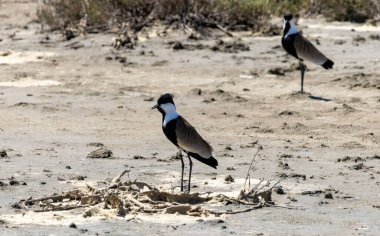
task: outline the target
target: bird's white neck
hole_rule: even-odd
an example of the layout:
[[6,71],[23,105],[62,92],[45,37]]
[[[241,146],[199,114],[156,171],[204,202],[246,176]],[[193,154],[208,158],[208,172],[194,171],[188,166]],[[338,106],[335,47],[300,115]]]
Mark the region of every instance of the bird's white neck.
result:
[[166,104],[161,104],[160,107],[165,113],[163,123],[163,127],[164,127],[171,121],[179,117],[179,115],[176,111],[176,107],[172,103],[168,103]]
[[[285,38],[286,38],[291,35],[293,35],[299,33],[299,32],[296,26],[293,21],[289,21],[290,27],[289,31],[286,33]],[[286,21],[284,21],[284,29],[285,27]]]

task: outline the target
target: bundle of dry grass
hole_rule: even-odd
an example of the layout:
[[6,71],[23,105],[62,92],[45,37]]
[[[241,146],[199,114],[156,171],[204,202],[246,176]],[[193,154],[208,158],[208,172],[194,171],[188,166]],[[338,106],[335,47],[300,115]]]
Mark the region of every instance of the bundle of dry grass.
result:
[[282,15],[288,12],[295,14],[321,14],[332,20],[344,21],[361,22],[379,17],[380,6],[377,0],[287,0],[283,1],[261,0],[136,0],[110,0],[106,1],[98,0],[47,0],[40,4],[38,11],[39,19],[53,28],[63,30],[69,27],[83,28],[87,26],[87,31],[100,31],[116,26],[120,27],[127,24],[135,33],[155,21],[159,21],[164,24],[171,25],[175,23],[193,28],[197,31],[201,28],[222,28],[229,31],[240,30],[251,30],[255,32],[266,31],[270,25],[269,21],[270,15]]
[[[130,214],[146,213],[149,214],[177,214],[193,216],[202,216],[228,214],[234,214],[246,212],[261,208],[265,206],[271,206],[275,204],[271,198],[271,193],[274,186],[269,183],[262,185],[263,181],[254,186],[249,192],[242,194],[235,198],[228,197],[222,194],[211,197],[209,192],[207,196],[196,193],[192,194],[176,193],[161,191],[144,182],[130,181],[121,181],[122,176],[128,172],[126,170],[117,177],[102,187],[94,187],[89,185],[85,188],[73,190],[59,194],[55,194],[51,196],[39,198],[31,198],[21,200],[13,206],[15,207],[27,210],[31,210],[35,212],[58,211],[70,210],[80,208],[84,209],[83,217],[90,217],[97,213],[91,210],[95,207],[115,211],[115,215],[122,216]],[[248,207],[242,210],[234,211],[220,211],[208,209],[207,206],[213,204],[221,207],[231,204],[240,205],[247,205]]]

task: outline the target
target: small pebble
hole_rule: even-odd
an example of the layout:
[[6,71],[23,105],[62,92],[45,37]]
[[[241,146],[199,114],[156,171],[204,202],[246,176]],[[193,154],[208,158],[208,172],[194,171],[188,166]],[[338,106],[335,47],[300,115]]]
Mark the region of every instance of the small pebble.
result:
[[74,223],[70,223],[69,228],[77,228],[76,224]]

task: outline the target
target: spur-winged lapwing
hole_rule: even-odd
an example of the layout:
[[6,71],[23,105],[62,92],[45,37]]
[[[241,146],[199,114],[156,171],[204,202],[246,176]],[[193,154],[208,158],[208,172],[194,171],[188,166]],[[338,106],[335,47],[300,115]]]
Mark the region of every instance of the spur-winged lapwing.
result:
[[303,93],[303,85],[305,69],[305,65],[303,63],[304,60],[310,61],[318,65],[320,65],[326,69],[331,69],[335,63],[329,59],[323,54],[307,39],[300,33],[292,20],[293,16],[291,15],[284,15],[284,28],[282,40],[282,45],[285,50],[290,54],[300,60],[299,61],[301,76],[301,93]]
[[176,112],[176,107],[173,101],[173,95],[169,94],[164,94],[158,99],[157,104],[152,107],[152,109],[157,109],[161,112],[163,116],[162,123],[162,128],[165,135],[179,150],[179,155],[181,159],[182,168],[181,179],[181,191],[183,191],[184,160],[183,162],[182,151],[183,151],[187,154],[189,161],[189,169],[188,192],[190,192],[190,188],[192,169],[192,162],[191,157],[199,161],[216,169],[218,162],[212,155],[213,150],[209,143],[203,139],[193,126],[181,116]]

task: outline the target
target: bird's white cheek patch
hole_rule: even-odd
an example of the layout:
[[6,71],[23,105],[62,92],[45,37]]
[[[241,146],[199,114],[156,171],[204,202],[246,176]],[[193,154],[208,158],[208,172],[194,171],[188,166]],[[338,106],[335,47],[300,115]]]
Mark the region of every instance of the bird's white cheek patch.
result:
[[170,121],[175,119],[179,117],[179,115],[176,111],[176,109],[174,105],[170,103],[166,104],[161,104],[160,107],[165,113],[164,121],[163,122],[163,126],[165,127]]

